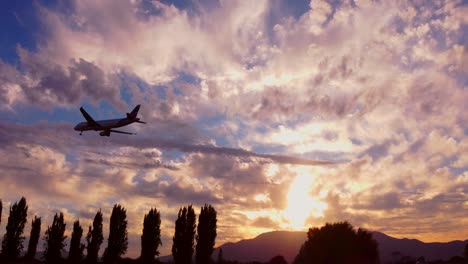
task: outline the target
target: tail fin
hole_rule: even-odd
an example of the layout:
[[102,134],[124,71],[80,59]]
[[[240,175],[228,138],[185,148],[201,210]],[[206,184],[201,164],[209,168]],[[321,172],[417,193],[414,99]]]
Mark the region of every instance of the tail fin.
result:
[[140,105],[137,105],[132,111],[131,113],[126,113],[127,117],[128,118],[132,119],[136,118],[137,115],[140,107]]

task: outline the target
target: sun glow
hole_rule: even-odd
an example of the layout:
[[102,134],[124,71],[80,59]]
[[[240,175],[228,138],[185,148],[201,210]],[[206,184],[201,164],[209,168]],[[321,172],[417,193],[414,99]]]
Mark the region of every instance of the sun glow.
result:
[[316,177],[308,174],[299,174],[295,179],[291,186],[287,197],[288,201],[288,207],[283,211],[283,215],[285,219],[287,219],[289,223],[287,227],[293,229],[300,230],[305,229],[306,225],[306,221],[310,216],[319,217],[323,217],[324,213],[328,206],[325,202],[320,201],[318,198],[310,196],[310,190]]

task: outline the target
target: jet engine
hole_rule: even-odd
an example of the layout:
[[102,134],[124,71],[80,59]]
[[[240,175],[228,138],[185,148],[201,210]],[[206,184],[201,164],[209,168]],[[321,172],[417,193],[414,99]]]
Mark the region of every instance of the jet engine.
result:
[[109,137],[110,135],[110,131],[103,131],[98,134],[101,136],[105,136]]

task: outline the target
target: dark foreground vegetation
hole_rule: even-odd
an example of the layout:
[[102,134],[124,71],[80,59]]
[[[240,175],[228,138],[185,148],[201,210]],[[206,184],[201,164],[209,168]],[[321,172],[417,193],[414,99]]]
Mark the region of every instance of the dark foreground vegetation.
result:
[[[110,219],[107,245],[101,257],[99,252],[104,241],[103,230],[103,216],[101,210],[97,211],[92,224],[88,229],[85,239],[86,244],[82,243],[83,229],[78,219],[74,222],[69,247],[65,244],[65,235],[66,225],[63,213],[59,212],[55,214],[51,225],[47,227],[43,240],[45,250],[39,257],[36,253],[41,231],[41,218],[36,216],[32,220],[30,237],[26,253],[23,252],[23,244],[25,237],[23,233],[27,220],[28,205],[24,197],[10,207],[6,230],[2,242],[0,257],[0,263],[159,263],[155,258],[159,255],[158,248],[161,244],[160,213],[157,209],[151,208],[148,213],[144,215],[141,239],[141,253],[139,258],[135,260],[121,257],[125,255],[128,246],[127,217],[125,208],[118,204],[114,205]],[[198,229],[196,223],[196,217],[193,207],[189,205],[180,209],[176,223],[172,251],[175,263],[192,263],[192,257],[195,252],[196,263],[210,263],[216,236],[217,218],[215,209],[210,205],[204,205],[201,209],[198,220]],[[1,223],[1,211],[3,207],[0,199],[0,225]],[[63,256],[62,252],[68,250],[68,256]],[[194,248],[195,239],[197,243]]]
[[[25,237],[23,233],[27,220],[28,205],[24,197],[10,207],[6,230],[1,244],[0,263],[81,263],[85,264],[104,263],[162,263],[157,258],[159,254],[158,248],[161,244],[160,212],[152,208],[144,215],[141,239],[141,253],[138,259],[123,258],[128,248],[127,219],[125,208],[118,204],[114,205],[110,219],[107,246],[100,257],[99,252],[104,239],[103,232],[103,216],[101,210],[97,211],[92,224],[89,228],[84,240],[86,244],[82,243],[83,229],[78,219],[74,222],[69,247],[65,243],[65,235],[66,225],[63,213],[59,212],[55,214],[51,225],[46,228],[43,240],[45,249],[43,253],[38,256],[36,252],[41,232],[41,218],[36,216],[32,219],[30,236],[27,251],[23,252],[23,244]],[[371,233],[362,229],[355,230],[348,222],[340,222],[326,225],[320,228],[310,228],[307,234],[307,239],[301,247],[293,263],[298,264],[379,264],[378,244],[372,237]],[[236,264],[240,262],[224,259],[222,248],[215,259],[212,255],[216,239],[217,217],[216,210],[210,205],[205,204],[200,211],[197,227],[196,215],[192,205],[180,208],[175,225],[172,248],[173,263],[180,264],[209,264],[213,263]],[[468,258],[468,244],[464,251],[465,257],[455,257],[446,261],[426,262],[423,257],[416,259],[404,256],[396,259],[391,263],[405,264],[420,263],[465,263]],[[264,264],[287,264],[285,258],[279,255]],[[0,199],[0,225],[1,223],[2,202]],[[61,253],[68,250],[68,257]],[[247,262],[253,264],[261,264],[261,262]]]

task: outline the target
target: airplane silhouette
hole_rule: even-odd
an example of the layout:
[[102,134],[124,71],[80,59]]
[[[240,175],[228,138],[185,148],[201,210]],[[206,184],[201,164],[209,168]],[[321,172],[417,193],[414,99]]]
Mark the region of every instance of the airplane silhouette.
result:
[[139,120],[141,119],[136,117],[139,111],[140,105],[137,105],[130,113],[126,113],[126,118],[117,119],[101,120],[96,121],[85,111],[83,107],[79,107],[82,114],[87,121],[88,122],[82,122],[78,124],[74,127],[74,130],[79,131],[81,136],[84,131],[92,130],[97,131],[102,131],[98,134],[101,136],[108,136],[109,138],[111,132],[124,134],[135,135],[132,133],[115,130],[112,128],[116,128],[128,125],[136,122],[139,123],[145,124],[147,123]]

